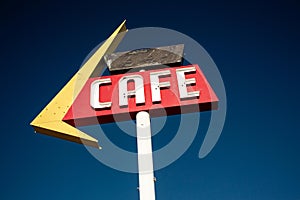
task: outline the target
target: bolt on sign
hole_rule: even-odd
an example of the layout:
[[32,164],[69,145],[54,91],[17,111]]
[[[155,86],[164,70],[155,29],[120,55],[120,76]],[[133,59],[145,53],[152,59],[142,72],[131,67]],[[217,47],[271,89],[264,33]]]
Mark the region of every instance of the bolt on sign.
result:
[[[209,84],[200,68],[197,64],[182,66],[183,51],[184,45],[180,44],[171,46],[161,47],[146,48],[124,52],[114,53],[114,51],[124,36],[127,30],[124,21],[106,41],[95,52],[85,63],[63,88],[51,101],[31,123],[36,132],[99,148],[98,140],[79,130],[75,126],[87,125],[105,123],[135,119],[136,114],[141,111],[149,111],[152,117],[210,110],[218,108],[218,98]],[[95,70],[98,64],[103,58],[112,75],[99,77],[92,77]],[[130,73],[123,73],[130,70]]]

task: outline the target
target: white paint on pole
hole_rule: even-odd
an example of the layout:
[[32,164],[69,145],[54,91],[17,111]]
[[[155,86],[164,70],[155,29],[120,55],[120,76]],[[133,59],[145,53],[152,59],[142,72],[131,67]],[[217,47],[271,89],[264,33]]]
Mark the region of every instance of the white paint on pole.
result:
[[150,117],[148,113],[143,111],[140,111],[136,116],[137,141],[138,157],[139,180],[139,192],[140,200],[155,200],[155,194],[154,177],[153,166],[152,147],[151,130],[150,121]]

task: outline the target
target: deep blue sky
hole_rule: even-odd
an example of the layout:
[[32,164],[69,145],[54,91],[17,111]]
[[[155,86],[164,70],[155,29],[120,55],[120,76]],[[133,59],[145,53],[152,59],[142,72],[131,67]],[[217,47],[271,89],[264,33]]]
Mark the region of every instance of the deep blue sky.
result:
[[[200,131],[189,150],[178,160],[168,167],[156,172],[157,199],[277,199],[293,200],[300,199],[300,171],[299,90],[299,63],[300,8],[297,1],[258,1],[236,2],[199,1],[195,3],[187,1],[177,2],[131,1],[119,3],[110,1],[104,3],[87,1],[75,2],[48,1],[48,3],[24,1],[2,1],[0,5],[1,11],[1,94],[2,115],[1,132],[0,199],[121,199],[138,199],[138,179],[136,174],[129,174],[110,169],[91,156],[83,146],[73,143],[34,133],[29,123],[76,71],[87,54],[100,42],[107,38],[114,29],[126,18],[128,29],[149,26],[170,28],[189,35],[203,46],[215,61],[222,75],[227,93],[228,109],[225,127],[219,141],[213,151],[205,159],[199,160],[198,153],[203,137]],[[120,134],[113,125],[106,125],[116,134]],[[176,121],[176,117],[167,119]],[[160,143],[157,138],[154,142]]]

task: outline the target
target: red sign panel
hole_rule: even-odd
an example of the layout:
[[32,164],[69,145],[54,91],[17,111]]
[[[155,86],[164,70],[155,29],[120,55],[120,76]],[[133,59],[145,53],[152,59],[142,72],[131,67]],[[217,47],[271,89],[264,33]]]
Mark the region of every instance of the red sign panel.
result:
[[168,68],[115,75],[90,78],[85,85],[63,119],[67,123],[78,126],[105,123],[135,119],[135,115],[140,111],[148,111],[151,117],[202,111],[217,109],[218,103],[218,99],[216,95],[203,74],[198,65],[185,66]]

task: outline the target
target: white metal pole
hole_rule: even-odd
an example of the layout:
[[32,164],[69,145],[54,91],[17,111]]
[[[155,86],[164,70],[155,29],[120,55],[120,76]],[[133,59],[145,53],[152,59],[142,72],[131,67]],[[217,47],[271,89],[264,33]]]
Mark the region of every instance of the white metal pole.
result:
[[136,116],[137,143],[138,159],[139,181],[139,192],[140,200],[155,200],[155,189],[154,182],[155,178],[154,177],[153,166],[152,147],[151,130],[150,121],[150,117],[148,113],[144,111],[140,111]]

